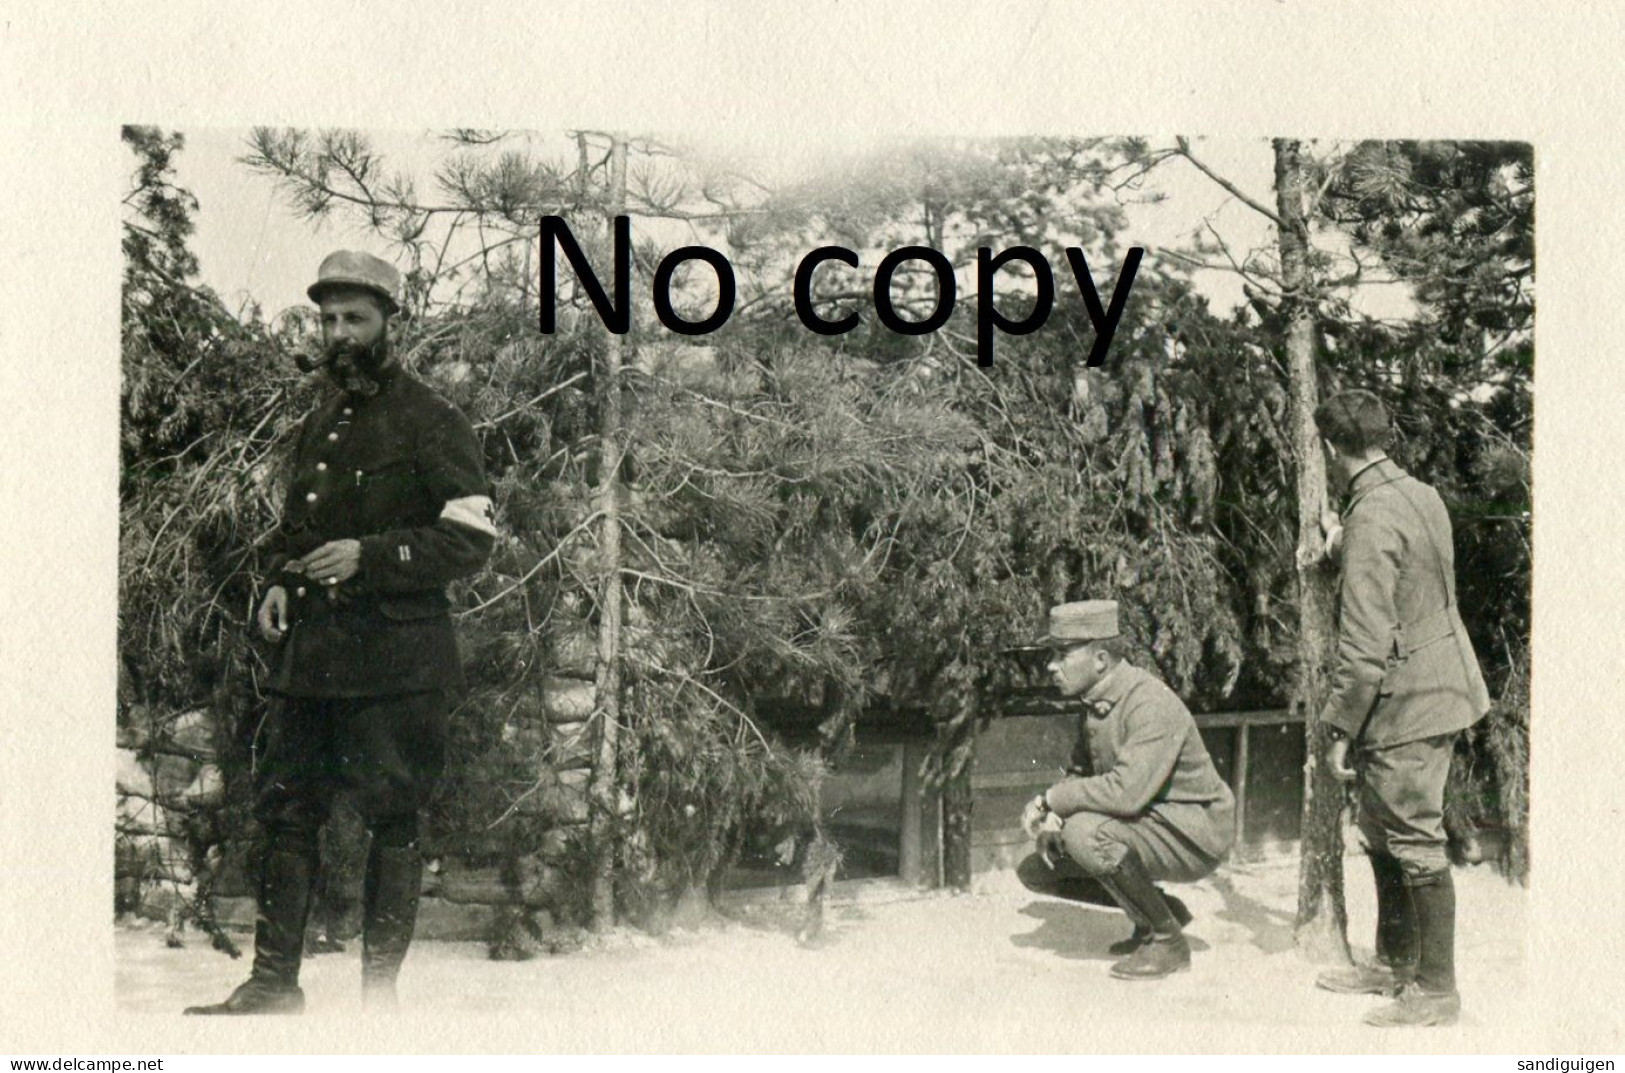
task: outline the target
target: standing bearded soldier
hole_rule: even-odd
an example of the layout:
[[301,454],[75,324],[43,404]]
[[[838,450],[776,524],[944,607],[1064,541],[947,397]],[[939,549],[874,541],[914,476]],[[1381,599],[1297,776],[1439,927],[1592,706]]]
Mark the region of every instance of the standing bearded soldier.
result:
[[260,828],[258,906],[253,973],[225,1002],[186,1010],[198,1014],[297,1013],[304,1007],[297,977],[318,859],[318,834],[338,790],[351,790],[372,835],[363,892],[363,988],[369,1003],[394,1004],[396,977],[412,936],[421,886],[418,812],[443,768],[449,705],[464,685],[445,586],[481,569],[496,537],[479,444],[465,415],[402,369],[389,349],[389,318],[397,312],[398,272],[386,262],[363,253],[339,251],[324,259],[308,295],[320,308],[327,372],[341,389],[306,419],[299,431],[291,483],[257,623],[264,638],[278,646],[269,687],[272,702],[255,745],[255,812]]
[[[1376,1026],[1450,1025],[1460,1013],[1454,965],[1455,896],[1443,820],[1444,789],[1456,737],[1483,716],[1491,706],[1479,666],[1456,605],[1452,529],[1446,509],[1436,490],[1403,472],[1384,452],[1390,436],[1388,414],[1374,393],[1355,390],[1332,395],[1314,414],[1333,476],[1349,489],[1342,517],[1327,515],[1328,546],[1341,561],[1338,649],[1329,698],[1320,719],[1331,737],[1327,766],[1341,780],[1360,779],[1359,820],[1377,886],[1376,962],[1323,974],[1318,986],[1338,992],[1398,995],[1397,1001],[1371,1011],[1364,1020]],[[1347,762],[1351,750],[1357,757],[1358,774]]]

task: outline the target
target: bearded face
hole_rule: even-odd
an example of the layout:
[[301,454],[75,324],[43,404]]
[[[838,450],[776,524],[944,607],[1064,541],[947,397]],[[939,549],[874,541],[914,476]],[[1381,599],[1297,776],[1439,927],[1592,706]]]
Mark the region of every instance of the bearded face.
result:
[[351,290],[340,290],[322,295],[320,302],[325,373],[332,381],[346,391],[360,395],[372,395],[378,391],[381,373],[391,362],[386,311],[372,295]]
[[388,364],[390,352],[387,330],[370,343],[363,344],[350,339],[336,339],[326,346],[327,361],[325,369],[329,377],[345,391],[366,396],[375,395],[379,388],[378,374]]

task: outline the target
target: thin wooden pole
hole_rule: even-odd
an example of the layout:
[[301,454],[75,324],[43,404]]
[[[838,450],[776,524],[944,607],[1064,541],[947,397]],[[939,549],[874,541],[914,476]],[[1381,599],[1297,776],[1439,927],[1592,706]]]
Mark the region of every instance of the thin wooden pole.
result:
[[1247,852],[1245,841],[1250,759],[1249,754],[1249,723],[1241,722],[1236,728],[1236,738],[1232,769],[1235,804],[1234,830],[1235,848],[1233,852],[1236,859],[1243,860]]
[[[621,472],[626,448],[621,395],[621,376],[624,340],[608,331],[604,351],[599,394],[601,434],[598,506],[601,516],[599,547],[603,571],[596,681],[597,739],[589,799],[589,830],[593,856],[591,927],[598,932],[615,925],[614,881],[619,797],[619,746],[623,600],[621,540]],[[613,237],[615,218],[624,212],[626,180],[626,142],[618,135],[612,137],[609,198],[606,210],[606,230]]]
[[923,809],[922,780],[919,774],[923,751],[917,743],[909,742],[901,746],[901,797],[899,851],[899,875],[903,881],[914,886],[925,886],[923,839]]

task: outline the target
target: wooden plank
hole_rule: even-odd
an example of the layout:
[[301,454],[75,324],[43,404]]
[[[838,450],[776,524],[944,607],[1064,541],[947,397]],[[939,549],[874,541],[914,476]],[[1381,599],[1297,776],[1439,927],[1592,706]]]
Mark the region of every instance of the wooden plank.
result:
[[965,770],[948,781],[942,790],[942,870],[944,885],[959,890],[968,889],[972,878],[971,859],[971,837],[976,815],[974,794],[970,782],[970,770]]
[[[920,868],[927,885],[934,888],[945,886],[943,843],[945,820],[943,798],[939,787],[934,785],[923,785],[915,806],[921,815],[922,835]],[[922,758],[929,753],[932,747],[923,741],[918,748]]]
[[905,743],[902,750],[899,870],[900,879],[914,886],[930,885],[923,871],[924,854],[922,848],[924,830],[921,794],[922,781],[918,773],[924,750],[920,743]]
[[1199,727],[1226,727],[1295,724],[1302,724],[1304,719],[1302,714],[1288,709],[1272,709],[1248,711],[1197,713],[1193,716]]
[[976,794],[976,805],[973,814],[974,831],[978,833],[1008,828],[1019,829],[1021,814],[1028,800],[1034,795],[1034,791],[1024,789],[1010,790],[989,790],[977,789]]
[[993,846],[1017,844],[1025,845],[1030,847],[1034,845],[1034,840],[1026,834],[1024,830],[1018,826],[984,830],[978,833],[973,839],[973,845],[980,846]]
[[1051,713],[1030,718],[1006,718],[994,720],[979,731],[976,744],[975,774],[979,776],[992,772],[1027,771],[1042,779],[1065,764],[1077,737],[1077,716]]
[[[993,727],[1002,721],[1048,716],[1063,716],[1076,717],[1082,713],[1081,702],[1075,698],[1062,698],[1046,691],[1012,693],[999,700]],[[1303,724],[1303,713],[1289,709],[1264,709],[1258,710],[1207,712],[1192,713],[1199,726],[1225,727],[1245,724]]]
[[1034,795],[1061,780],[1064,774],[1058,769],[1052,771],[1025,771],[997,772],[973,775],[972,786],[977,791],[999,791],[1019,789],[1031,790]]

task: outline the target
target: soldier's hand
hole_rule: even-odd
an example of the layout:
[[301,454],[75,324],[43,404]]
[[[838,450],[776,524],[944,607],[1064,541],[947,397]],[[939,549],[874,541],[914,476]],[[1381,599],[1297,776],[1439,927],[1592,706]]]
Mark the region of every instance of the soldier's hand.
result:
[[1036,845],[1040,857],[1049,868],[1054,869],[1067,855],[1061,833],[1057,830],[1046,830],[1039,833]]
[[1334,739],[1328,748],[1326,759],[1328,770],[1333,777],[1341,782],[1352,782],[1357,776],[1355,770],[1349,765],[1348,758],[1349,741],[1345,738],[1339,737]]
[[1308,545],[1300,543],[1297,547],[1295,553],[1295,560],[1299,570],[1308,570],[1314,568],[1322,561],[1322,556],[1310,550]]
[[1031,838],[1037,838],[1041,829],[1041,824],[1045,816],[1049,812],[1042,793],[1029,801],[1024,808],[1020,820],[1023,831]]
[[257,612],[257,623],[262,637],[267,641],[278,642],[285,636],[288,626],[288,597],[284,587],[277,585],[268,589]]
[[302,559],[305,576],[323,585],[334,585],[354,577],[360,566],[361,545],[357,539],[342,539],[325,543]]

